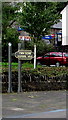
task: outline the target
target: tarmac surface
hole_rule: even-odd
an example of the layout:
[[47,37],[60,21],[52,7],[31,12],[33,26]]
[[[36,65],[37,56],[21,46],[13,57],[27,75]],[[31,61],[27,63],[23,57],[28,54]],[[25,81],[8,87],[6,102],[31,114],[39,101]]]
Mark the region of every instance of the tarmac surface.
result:
[[41,91],[39,92],[27,92],[15,93],[11,93],[3,94],[2,97],[2,118],[66,118],[66,91]]

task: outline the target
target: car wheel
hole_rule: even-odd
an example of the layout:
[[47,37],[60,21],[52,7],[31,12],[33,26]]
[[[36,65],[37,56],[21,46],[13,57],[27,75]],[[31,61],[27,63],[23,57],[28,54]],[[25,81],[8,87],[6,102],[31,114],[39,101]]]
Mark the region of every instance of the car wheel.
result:
[[60,65],[60,63],[58,62],[56,62],[56,67],[59,67]]
[[38,61],[37,60],[37,65],[41,65],[42,64]]

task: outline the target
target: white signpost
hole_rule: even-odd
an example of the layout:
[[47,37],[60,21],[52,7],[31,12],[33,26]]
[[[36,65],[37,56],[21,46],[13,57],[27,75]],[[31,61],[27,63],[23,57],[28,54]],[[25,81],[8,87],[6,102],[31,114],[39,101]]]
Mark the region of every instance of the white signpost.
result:
[[36,67],[36,45],[34,45],[34,70]]

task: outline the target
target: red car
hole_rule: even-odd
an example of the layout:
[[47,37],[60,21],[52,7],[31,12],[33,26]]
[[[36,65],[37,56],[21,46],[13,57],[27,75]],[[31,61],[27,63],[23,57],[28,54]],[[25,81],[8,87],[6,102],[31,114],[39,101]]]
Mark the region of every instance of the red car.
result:
[[49,52],[51,53],[47,53],[43,56],[39,57],[37,57],[37,64],[46,65],[50,66],[48,65],[54,65],[58,66],[63,65],[67,66],[68,64],[68,53],[62,52],[64,53],[60,52]]

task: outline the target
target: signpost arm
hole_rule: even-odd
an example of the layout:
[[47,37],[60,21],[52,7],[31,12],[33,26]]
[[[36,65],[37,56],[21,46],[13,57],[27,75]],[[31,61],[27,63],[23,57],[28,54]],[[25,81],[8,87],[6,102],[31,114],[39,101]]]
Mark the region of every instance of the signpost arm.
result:
[[34,70],[36,67],[36,45],[34,45]]
[[[18,93],[21,92],[22,88],[21,90],[21,60],[18,59]],[[18,43],[18,50],[20,50],[21,44],[22,43]]]

